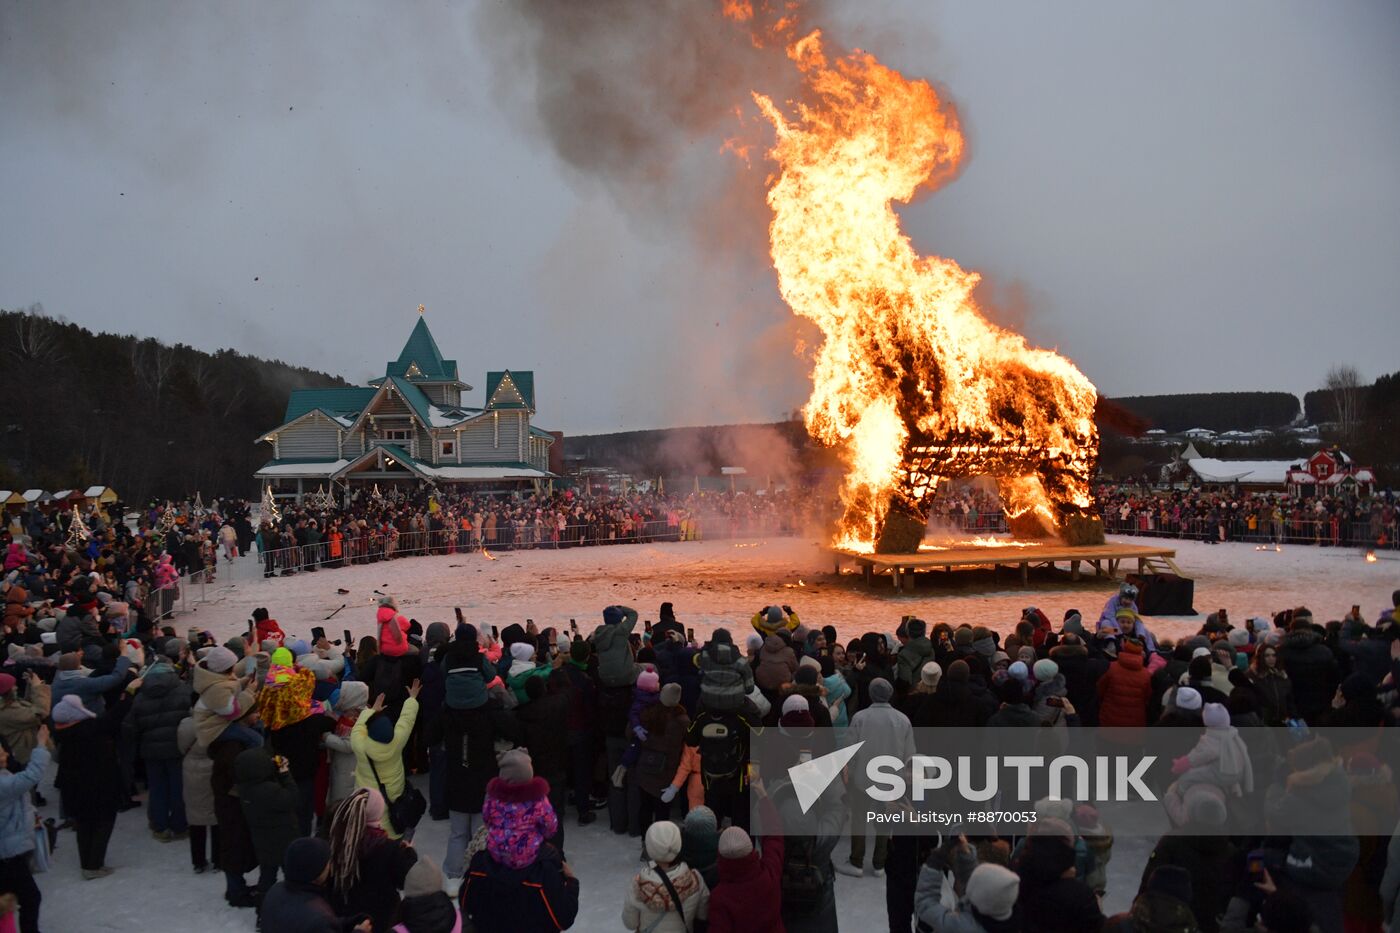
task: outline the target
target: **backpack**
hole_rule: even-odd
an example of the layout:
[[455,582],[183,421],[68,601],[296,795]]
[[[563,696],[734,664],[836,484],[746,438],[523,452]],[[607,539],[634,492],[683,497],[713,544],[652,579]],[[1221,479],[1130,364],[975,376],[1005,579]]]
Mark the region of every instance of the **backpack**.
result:
[[702,774],[707,782],[730,777],[738,773],[744,764],[744,739],[741,726],[725,720],[711,719],[701,726],[698,748]]
[[[801,916],[815,912],[824,900],[826,888],[830,880],[826,869],[813,863],[815,840],[813,836],[785,836],[784,841],[784,857],[780,880],[781,897],[784,914],[792,916]],[[779,806],[779,796],[793,794],[791,786],[786,784],[779,787],[774,796],[773,803]]]

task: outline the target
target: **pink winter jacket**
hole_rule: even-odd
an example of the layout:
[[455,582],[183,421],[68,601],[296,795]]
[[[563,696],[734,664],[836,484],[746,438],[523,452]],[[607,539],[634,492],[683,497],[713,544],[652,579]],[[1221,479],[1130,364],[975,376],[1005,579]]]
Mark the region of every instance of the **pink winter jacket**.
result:
[[163,554],[154,573],[156,589],[169,589],[175,586],[179,578],[179,573],[174,566],[170,554]]
[[482,818],[487,830],[487,850],[496,861],[512,869],[524,868],[533,862],[541,845],[558,831],[557,816],[548,798],[549,783],[537,776],[524,783],[506,782],[497,777],[488,781]]
[[379,653],[391,657],[401,657],[407,653],[408,645],[407,635],[410,625],[409,620],[392,607],[386,606],[379,608],[377,615],[379,630]]

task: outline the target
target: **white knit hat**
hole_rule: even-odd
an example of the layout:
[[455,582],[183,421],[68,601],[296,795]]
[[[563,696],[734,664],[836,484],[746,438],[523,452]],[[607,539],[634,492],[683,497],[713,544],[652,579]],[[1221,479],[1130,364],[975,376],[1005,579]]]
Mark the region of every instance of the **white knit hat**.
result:
[[1018,899],[1020,878],[1015,872],[994,863],[982,863],[974,869],[967,883],[966,892],[969,900],[978,913],[993,920],[1004,921],[1011,917]]
[[678,857],[682,846],[682,838],[680,829],[674,822],[665,820],[652,823],[645,834],[645,847],[647,856],[656,862],[671,863]]
[[780,712],[784,715],[794,711],[810,711],[810,707],[806,698],[800,694],[792,694],[785,699]]

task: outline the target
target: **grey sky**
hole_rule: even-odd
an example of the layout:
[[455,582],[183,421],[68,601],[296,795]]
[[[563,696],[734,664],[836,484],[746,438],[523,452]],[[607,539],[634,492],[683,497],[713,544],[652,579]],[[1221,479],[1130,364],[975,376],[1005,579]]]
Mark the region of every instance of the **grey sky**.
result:
[[[663,184],[704,201],[705,223],[686,216],[686,197],[649,212],[619,205],[616,186],[566,167],[535,124],[528,73],[501,69],[505,37],[474,3],[80,3],[4,0],[0,19],[0,307],[36,303],[85,326],[276,357],[365,380],[399,349],[421,301],[444,352],[458,359],[478,395],[487,368],[535,369],[541,424],[572,432],[774,418],[806,399],[805,366],[790,349],[799,329],[778,300],[761,239],[758,175],[718,152],[722,134],[688,139]],[[839,4],[830,35],[943,87],[959,109],[971,151],[960,178],[904,212],[917,245],[987,273],[1004,307],[994,313],[1073,358],[1105,394],[1316,386],[1331,363],[1354,362],[1368,379],[1400,367],[1400,5],[1389,0],[991,3],[863,0]]]

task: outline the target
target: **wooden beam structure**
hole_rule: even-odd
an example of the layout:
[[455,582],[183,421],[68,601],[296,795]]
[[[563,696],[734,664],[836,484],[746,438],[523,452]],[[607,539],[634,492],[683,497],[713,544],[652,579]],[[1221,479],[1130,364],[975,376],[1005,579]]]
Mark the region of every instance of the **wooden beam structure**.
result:
[[912,587],[916,573],[966,569],[1012,567],[1017,569],[1022,586],[1028,585],[1030,568],[1068,563],[1072,580],[1079,581],[1081,564],[1088,564],[1094,568],[1095,576],[1115,577],[1123,561],[1136,559],[1139,573],[1162,572],[1167,571],[1181,575],[1174,562],[1175,548],[1109,543],[1101,545],[1072,547],[1056,544],[1025,543],[988,546],[943,547],[906,554],[878,554],[836,549],[830,551],[838,575],[844,563],[851,563],[859,567],[866,585],[871,585],[877,575],[889,575],[897,592]]

